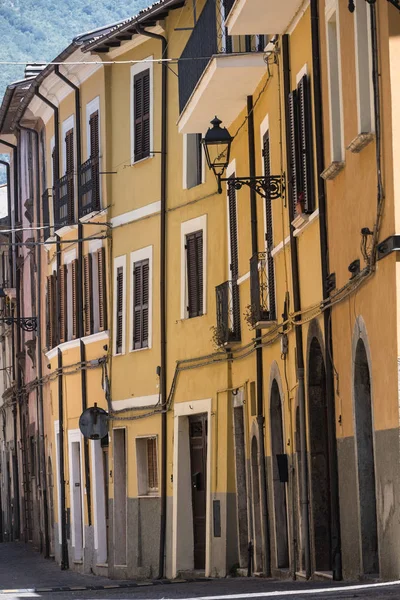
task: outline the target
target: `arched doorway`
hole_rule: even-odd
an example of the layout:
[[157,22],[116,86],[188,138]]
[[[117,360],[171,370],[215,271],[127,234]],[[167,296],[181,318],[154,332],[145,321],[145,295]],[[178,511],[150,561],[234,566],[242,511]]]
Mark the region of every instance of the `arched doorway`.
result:
[[253,521],[254,567],[254,571],[261,571],[263,563],[262,548],[261,525],[261,515],[260,492],[259,467],[258,450],[258,443],[256,437],[253,435],[251,445],[251,469],[252,491]]
[[375,479],[372,411],[370,373],[366,351],[363,340],[359,339],[356,348],[354,370],[354,396],[355,430],[357,457],[361,540],[362,566],[364,574],[379,573],[377,524]]
[[319,341],[315,336],[310,343],[308,370],[308,393],[310,468],[311,490],[311,507],[314,565],[316,571],[328,571],[332,570],[331,547],[331,520],[330,497],[329,459],[328,442],[328,426],[324,359]]
[[283,432],[283,424],[281,398],[277,381],[274,378],[271,389],[270,415],[271,431],[272,474],[273,486],[275,535],[276,549],[276,563],[278,568],[287,568],[289,564],[288,539],[287,510],[286,489],[286,484],[280,481],[278,467],[277,455],[285,454]]

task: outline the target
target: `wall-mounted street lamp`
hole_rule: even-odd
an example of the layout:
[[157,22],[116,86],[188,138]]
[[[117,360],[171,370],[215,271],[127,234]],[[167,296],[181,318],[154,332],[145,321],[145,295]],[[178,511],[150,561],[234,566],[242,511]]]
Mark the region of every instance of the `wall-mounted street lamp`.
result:
[[36,331],[37,327],[37,317],[22,317],[18,318],[14,317],[0,317],[0,322],[10,326],[11,325],[16,324],[22,328],[25,331],[29,332]]
[[234,177],[224,178],[223,175],[229,164],[231,147],[233,139],[229,132],[225,127],[221,127],[221,120],[216,117],[211,121],[212,128],[209,128],[203,140],[203,144],[208,167],[213,171],[218,183],[218,193],[222,193],[221,182],[227,182],[228,188],[232,186],[237,190],[241,189],[244,184],[261,196],[273,200],[284,196],[285,190],[285,178],[284,174],[277,176],[273,175],[260,177]]

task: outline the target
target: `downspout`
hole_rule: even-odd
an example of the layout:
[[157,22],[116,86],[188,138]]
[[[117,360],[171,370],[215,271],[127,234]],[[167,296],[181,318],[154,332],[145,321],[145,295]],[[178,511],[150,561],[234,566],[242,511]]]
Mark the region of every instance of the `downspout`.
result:
[[[19,509],[20,505],[19,488],[19,472],[17,450],[17,401],[16,398],[12,409],[13,421],[14,452],[13,459],[13,476],[16,483],[14,491],[15,493],[14,503],[15,513],[14,534],[18,540],[20,536],[20,514]],[[17,146],[3,141],[0,142],[13,149],[14,191],[14,215],[17,214],[17,201],[16,203],[18,184],[18,174],[17,170],[18,150]],[[9,284],[10,288],[14,287],[15,278],[14,277],[14,265],[16,265],[16,257],[17,247],[13,245],[13,234],[9,233],[9,257],[10,279]],[[10,230],[12,227],[12,208],[10,184],[10,165],[5,160],[0,163],[6,165],[8,186],[7,193],[9,220]],[[12,360],[12,381],[16,382],[16,357],[14,349],[15,347],[15,326],[11,325],[11,334],[12,350],[11,354]],[[12,307],[12,316],[14,316],[14,310]]]
[[[77,172],[78,222],[78,287],[77,291],[78,311],[78,336],[80,339],[84,336],[83,319],[83,297],[82,293],[83,281],[83,225],[80,221],[81,209],[81,191],[80,168],[82,161],[81,109],[80,89],[64,75],[60,71],[59,65],[56,65],[54,72],[60,79],[74,91],[75,98],[76,136]],[[84,460],[88,521],[88,525],[92,526],[91,484],[89,454],[89,440],[85,437],[83,442],[84,452]],[[81,371],[81,390],[82,412],[87,409],[87,383],[86,368],[82,366]],[[85,364],[85,346],[81,340],[80,346],[80,358],[81,366]]]
[[147,31],[136,24],[136,29],[139,34],[161,41],[162,51],[162,84],[161,107],[161,199],[160,222],[160,317],[161,363],[160,386],[162,411],[161,416],[161,498],[160,531],[159,566],[158,578],[163,578],[165,567],[166,514],[167,472],[167,423],[166,356],[166,349],[167,345],[166,334],[166,233],[167,167],[167,105],[168,101],[167,88],[167,76],[168,70],[167,61],[167,41],[164,36]]
[[[69,568],[67,539],[66,534],[66,515],[64,461],[64,442],[63,419],[63,388],[62,365],[62,353],[58,348],[58,371],[57,375],[58,379],[59,411],[59,440],[60,444],[59,461],[60,486],[61,506],[61,515],[58,516],[61,520],[61,570]],[[58,180],[60,175],[59,161],[60,155],[59,115],[58,107],[51,102],[39,92],[38,88],[35,88],[35,95],[53,110],[54,115],[55,159],[55,167],[54,180]],[[61,249],[58,236],[56,236],[57,273],[60,265],[60,255]]]
[[[320,221],[320,244],[322,287],[323,299],[329,299],[328,280],[329,272],[329,255],[327,225],[327,214],[325,182],[320,175],[324,169],[324,148],[321,77],[318,0],[311,0],[311,32],[313,64],[312,68],[313,76],[314,110],[316,149],[316,162],[318,177],[318,202]],[[324,311],[324,329],[325,351],[327,415],[329,425],[328,430],[329,463],[330,485],[331,523],[331,555],[333,576],[333,580],[342,580],[342,574],[340,516],[338,472],[336,433],[334,378],[332,359],[333,355],[331,319],[331,307]]]
[[[41,261],[41,247],[39,243],[36,249],[37,271],[36,281],[37,285],[37,306],[36,310],[37,326],[37,336],[38,348],[37,355],[38,367],[37,376],[40,383],[38,387],[39,400],[38,423],[41,463],[40,478],[42,490],[44,526],[44,536],[45,558],[49,558],[50,554],[50,544],[47,493],[46,458],[44,436],[43,388],[43,373],[41,315],[42,292],[41,279],[42,272]],[[35,129],[26,127],[20,125],[21,129],[34,133],[35,137],[36,159],[36,221],[39,228],[41,224],[40,205],[40,170],[39,157],[40,153],[39,138],[39,134]],[[36,241],[39,241],[40,235],[39,230],[36,233]]]
[[[269,531],[269,522],[267,498],[266,466],[265,461],[265,448],[264,427],[265,419],[264,414],[263,391],[263,350],[259,343],[257,343],[256,354],[256,378],[257,400],[257,421],[259,437],[259,462],[261,497],[261,507],[263,523],[264,552],[263,553],[263,571],[266,577],[271,577],[271,557]],[[248,135],[249,171],[251,178],[256,176],[254,124],[253,99],[252,96],[247,96]],[[252,253],[253,256],[258,253],[257,210],[257,197],[255,189],[250,188],[251,224],[251,231]],[[261,330],[256,328],[255,335],[257,340],[261,340]]]
[[[307,580],[311,575],[309,508],[307,462],[307,444],[306,421],[305,392],[304,370],[303,337],[302,327],[298,324],[295,328],[296,350],[296,371],[298,383],[298,400],[300,425],[301,487],[302,543],[304,550],[305,569]],[[283,69],[284,85],[284,97],[286,132],[286,156],[287,164],[290,164],[290,133],[287,124],[289,120],[289,112],[288,99],[291,89],[290,78],[289,37],[286,33],[282,38]],[[293,234],[293,227],[290,225],[290,241],[292,272],[293,302],[295,313],[299,312],[301,308],[297,241]],[[291,190],[291,184],[289,180],[289,193]]]

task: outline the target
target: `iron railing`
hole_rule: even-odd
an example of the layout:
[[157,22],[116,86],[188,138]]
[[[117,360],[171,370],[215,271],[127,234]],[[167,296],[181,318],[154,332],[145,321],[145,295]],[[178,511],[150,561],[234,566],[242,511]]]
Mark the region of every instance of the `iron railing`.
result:
[[251,302],[247,312],[247,319],[253,327],[260,326],[264,323],[267,324],[276,320],[276,313],[275,290],[273,266],[273,258],[266,252],[254,254],[250,260],[250,282]]
[[51,190],[47,189],[42,193],[42,222],[44,226],[43,233],[44,240],[47,240],[50,236],[50,206]]
[[178,62],[179,68],[179,95],[180,113],[183,110],[212,56],[216,54],[244,53],[253,52],[262,52],[266,44],[266,35],[228,36],[225,24],[226,18],[233,4],[232,0],[207,0],[207,1]]
[[215,330],[215,334],[216,342],[219,346],[234,342],[240,342],[241,338],[239,288],[236,281],[227,281],[216,287],[216,310],[217,324]]
[[56,181],[54,189],[54,224],[56,230],[68,225],[73,224],[74,220],[74,172],[66,174],[57,181]]
[[79,172],[80,182],[80,193],[81,197],[79,217],[82,217],[92,212],[100,210],[100,187],[99,164],[99,156],[89,158],[85,163],[81,165]]

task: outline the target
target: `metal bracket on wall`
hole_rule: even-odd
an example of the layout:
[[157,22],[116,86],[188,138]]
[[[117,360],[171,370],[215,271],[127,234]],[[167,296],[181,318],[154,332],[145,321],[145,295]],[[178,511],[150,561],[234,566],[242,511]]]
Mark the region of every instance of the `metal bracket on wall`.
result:
[[393,252],[400,252],[400,235],[394,235],[387,238],[382,242],[378,244],[377,249],[377,259],[380,260]]
[[222,180],[227,183],[228,189],[233,186],[235,190],[240,190],[245,185],[256,192],[257,194],[266,199],[273,200],[285,197],[286,186],[285,179],[285,173],[281,175],[274,175],[262,177],[233,177],[225,178],[219,177],[219,188],[222,193],[221,184]]
[[17,324],[25,331],[29,332],[36,331],[37,327],[37,317],[23,317],[19,318],[11,317],[4,317],[0,318],[0,322],[9,325]]

